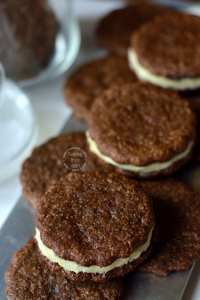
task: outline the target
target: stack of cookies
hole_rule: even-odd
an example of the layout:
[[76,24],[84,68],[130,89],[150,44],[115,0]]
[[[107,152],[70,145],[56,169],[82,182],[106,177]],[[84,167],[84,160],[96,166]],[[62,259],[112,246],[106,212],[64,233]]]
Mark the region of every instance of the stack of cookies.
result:
[[35,236],[13,258],[6,275],[7,295],[10,300],[66,299],[75,300],[110,300],[125,299],[125,282],[129,272],[140,272],[153,273],[158,276],[166,276],[172,272],[187,270],[200,256],[200,195],[178,178],[193,159],[197,142],[197,120],[195,111],[183,92],[198,88],[200,65],[197,58],[200,51],[198,40],[200,25],[200,19],[150,3],[144,3],[133,6],[129,6],[113,12],[101,20],[96,31],[98,42],[109,50],[109,55],[82,66],[66,81],[65,88],[66,101],[73,109],[75,116],[85,121],[88,128],[86,132],[66,133],[54,138],[35,149],[30,157],[24,162],[21,174],[23,193],[36,215],[36,225]]

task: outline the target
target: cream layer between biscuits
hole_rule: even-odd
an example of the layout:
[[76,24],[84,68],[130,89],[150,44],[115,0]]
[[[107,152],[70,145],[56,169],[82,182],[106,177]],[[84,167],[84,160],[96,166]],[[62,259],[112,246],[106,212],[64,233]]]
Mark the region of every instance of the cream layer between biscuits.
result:
[[107,163],[125,171],[133,172],[138,174],[142,177],[144,177],[149,175],[155,172],[159,172],[169,168],[170,167],[177,162],[184,159],[185,158],[189,155],[192,150],[193,146],[193,141],[190,142],[186,149],[182,152],[173,157],[171,160],[164,162],[159,162],[144,166],[139,166],[127,164],[120,164],[116,162],[111,158],[103,154],[99,149],[96,143],[91,137],[88,132],[86,134],[89,147],[90,151],[92,152],[101,159]]
[[152,228],[149,233],[147,241],[142,245],[135,249],[129,257],[123,258],[119,258],[112,263],[112,264],[102,267],[95,265],[88,266],[84,266],[80,265],[74,261],[72,261],[61,258],[55,254],[55,252],[44,244],[41,238],[40,232],[37,228],[35,238],[37,242],[40,251],[42,255],[46,257],[50,262],[55,263],[56,263],[67,272],[73,272],[77,274],[83,272],[81,273],[86,273],[105,274],[110,271],[117,268],[121,267],[136,260],[146,251],[147,251],[151,243],[153,231],[154,228]]
[[128,56],[129,64],[130,67],[134,72],[140,80],[145,81],[163,88],[167,88],[177,90],[191,90],[200,88],[200,77],[192,78],[187,78],[173,79],[161,76],[154,74],[150,71],[142,66],[134,50],[129,48],[128,52]]

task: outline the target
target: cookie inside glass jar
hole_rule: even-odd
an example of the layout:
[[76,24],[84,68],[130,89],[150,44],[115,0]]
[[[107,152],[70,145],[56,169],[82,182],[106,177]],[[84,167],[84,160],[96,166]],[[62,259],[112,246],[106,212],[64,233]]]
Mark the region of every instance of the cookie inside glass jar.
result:
[[21,0],[19,6],[19,2],[15,0],[8,0],[0,3],[0,40],[1,44],[0,55],[0,60],[4,67],[8,76],[9,77],[15,80],[24,80],[35,76],[45,68],[50,62],[55,50],[55,41],[59,26],[53,13],[49,6],[47,1],[39,0],[32,1],[30,0]]

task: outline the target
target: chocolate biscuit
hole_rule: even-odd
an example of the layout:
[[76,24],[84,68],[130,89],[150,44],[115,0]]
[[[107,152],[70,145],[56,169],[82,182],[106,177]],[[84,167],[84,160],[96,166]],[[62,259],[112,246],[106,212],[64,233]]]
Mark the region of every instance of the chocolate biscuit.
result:
[[197,122],[197,126],[196,143],[192,156],[192,163],[200,163],[200,90],[196,90],[194,91],[190,91],[180,92],[180,95],[186,99],[190,104],[193,110],[196,115]]
[[54,273],[51,271],[41,258],[41,255],[34,240],[31,240],[30,242],[15,254],[6,275],[6,292],[9,300],[22,300],[26,299],[31,300],[36,300],[40,299],[49,300],[59,300],[63,299],[78,300],[120,300],[123,292],[123,285],[120,280],[112,281],[102,284],[89,283],[81,284],[73,284],[64,277],[62,273],[58,271]]
[[155,19],[140,28],[137,32],[133,34],[131,41],[131,48],[136,53],[139,63],[146,69],[152,73],[166,78],[175,79],[189,78],[193,79],[200,76],[200,63],[199,58],[200,46],[199,42],[200,36],[200,18],[196,16],[189,14],[177,12],[171,12]]
[[[200,162],[200,109],[199,111],[200,105],[197,103],[193,103],[195,104],[191,104],[193,108],[196,113],[197,117],[197,132],[196,145],[195,145],[192,157],[192,161],[195,165],[197,162],[198,166]],[[199,107],[196,106],[199,105]]]
[[128,64],[127,59],[116,55],[110,55],[103,58],[97,59],[82,66],[76,70],[66,82],[64,87],[66,103],[70,105],[73,109],[76,117],[87,120],[91,110],[91,108],[96,97],[100,95],[102,91],[114,84],[119,85],[124,82],[135,82],[136,78],[129,68]]
[[[50,188],[40,202],[38,207],[37,216],[37,229],[36,239],[40,249],[51,270],[55,270],[62,269],[68,279],[75,281],[85,281],[90,280],[100,282],[116,277],[124,275],[129,272],[134,270],[146,257],[149,253],[154,227],[154,217],[150,201],[147,195],[143,193],[139,185],[134,181],[116,173],[109,173],[105,174],[94,172],[89,173],[71,173],[63,177]],[[49,256],[49,252],[46,248],[53,250],[53,256]]]
[[118,87],[113,87],[100,95],[96,100],[93,106],[89,123],[88,139],[90,150],[103,160],[109,163],[119,169],[130,172],[139,176],[149,176],[173,172],[181,166],[189,157],[192,151],[193,145],[195,143],[196,125],[195,115],[188,102],[181,98],[174,92],[165,90],[149,85],[142,83],[137,83],[133,85],[128,84]]
[[130,40],[132,33],[139,29],[142,25],[148,22],[157,16],[162,15],[171,10],[163,6],[150,3],[139,3],[132,6],[132,5],[117,9],[111,12],[100,20],[96,30],[96,34],[99,44],[108,49],[121,54],[126,54],[128,49],[130,45]]
[[190,102],[193,109],[197,116],[197,140],[195,148],[193,152],[193,160],[196,164],[196,161],[199,165],[200,161],[200,98],[198,95],[198,98],[192,99],[191,102]]
[[[71,171],[86,171],[94,169],[98,169],[103,171],[108,170],[108,166],[104,164],[97,159],[94,155],[89,152],[85,136],[85,133],[70,133],[66,134],[63,134],[57,137],[51,139],[44,144],[36,148],[31,155],[23,164],[21,174],[21,180],[23,191],[24,196],[31,204],[35,209],[37,206],[37,202],[40,197],[45,193],[50,183],[58,179],[64,175]],[[71,163],[69,160],[74,157],[74,153],[80,155],[80,165],[73,165],[73,160]]]
[[192,190],[189,186],[177,181],[168,180],[166,181],[157,181],[151,182],[145,181],[141,183],[143,188],[146,193],[151,196],[153,200],[157,224],[158,234],[155,246],[150,257],[140,268],[141,271],[154,273],[161,276],[165,276],[174,271],[183,271],[188,269],[194,262],[200,258],[200,221],[199,217],[200,211],[200,195]]

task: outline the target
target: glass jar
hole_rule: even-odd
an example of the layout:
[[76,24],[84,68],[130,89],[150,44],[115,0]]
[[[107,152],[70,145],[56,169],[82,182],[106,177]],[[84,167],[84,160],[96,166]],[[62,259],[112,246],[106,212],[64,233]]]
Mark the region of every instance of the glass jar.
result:
[[19,172],[21,165],[23,161],[30,153],[35,145],[37,137],[37,128],[33,111],[29,99],[23,91],[13,82],[7,79],[6,79],[4,71],[2,65],[0,65],[0,182]]
[[1,44],[0,53],[0,61],[3,65],[7,76],[24,86],[32,84],[47,79],[51,79],[65,71],[71,66],[77,54],[79,48],[80,40],[79,28],[73,15],[72,0],[7,0],[0,3],[0,40]]

